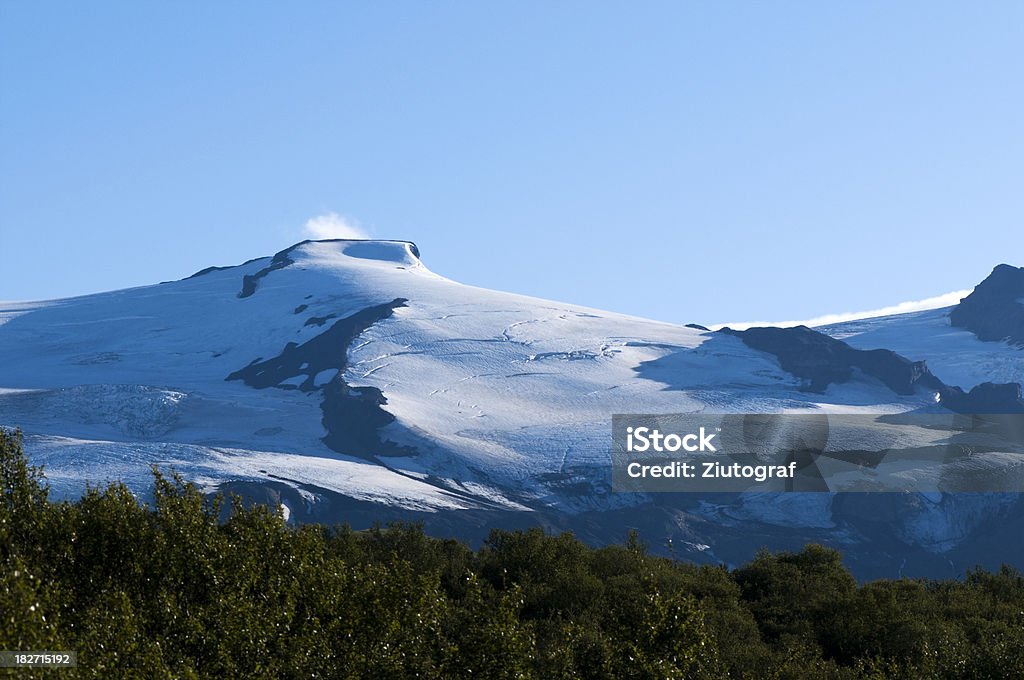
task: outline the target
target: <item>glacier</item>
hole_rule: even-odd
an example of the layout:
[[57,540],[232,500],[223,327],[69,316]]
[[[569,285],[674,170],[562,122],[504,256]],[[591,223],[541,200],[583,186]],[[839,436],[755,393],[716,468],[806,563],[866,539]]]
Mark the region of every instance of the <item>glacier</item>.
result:
[[[237,266],[210,267],[182,280],[61,300],[0,304],[0,425],[22,428],[32,462],[43,464],[55,495],[72,498],[89,486],[120,480],[143,499],[152,485],[151,466],[175,471],[210,492],[227,491],[285,507],[290,521],[422,521],[431,530],[477,539],[491,526],[544,526],[575,531],[590,542],[620,541],[635,526],[658,548],[658,540],[693,547],[686,557],[706,562],[740,563],[762,545],[786,549],[810,540],[837,545],[860,575],[894,575],[896,568],[939,575],[979,560],[1015,561],[1022,556],[1000,549],[1000,536],[1019,531],[1021,508],[1015,495],[982,494],[936,499],[895,495],[882,501],[817,493],[686,496],[613,493],[608,482],[610,422],[615,413],[899,413],[935,406],[927,389],[899,394],[878,377],[853,371],[849,379],[813,392],[770,353],[750,347],[738,336],[465,285],[431,272],[410,241],[311,240]],[[837,324],[815,329],[856,349],[885,349],[926,364],[944,383],[967,390],[987,382],[1024,382],[1024,355],[1018,345],[983,340],[949,323],[949,308]]]

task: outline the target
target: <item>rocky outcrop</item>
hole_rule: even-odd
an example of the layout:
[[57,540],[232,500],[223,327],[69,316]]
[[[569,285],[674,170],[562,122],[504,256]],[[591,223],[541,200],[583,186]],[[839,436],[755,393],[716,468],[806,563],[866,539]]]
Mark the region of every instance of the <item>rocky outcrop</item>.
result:
[[305,241],[275,254],[271,260],[270,264],[253,274],[247,274],[243,276],[243,282],[242,289],[237,296],[240,298],[245,298],[254,294],[261,279],[273,272],[293,264],[290,254],[294,249],[309,242]]
[[1000,384],[988,382],[976,386],[966,393],[958,387],[947,387],[939,392],[941,403],[951,410],[961,413],[988,414],[1013,414],[1024,413],[1024,403],[1021,386],[1016,383]]
[[984,383],[967,392],[956,386],[949,386],[931,372],[924,361],[913,361],[887,349],[858,350],[844,342],[804,326],[790,328],[756,327],[741,331],[724,328],[720,332],[737,337],[750,348],[771,354],[777,358],[782,368],[803,381],[803,390],[822,394],[829,385],[850,382],[857,373],[877,379],[898,395],[907,396],[926,391],[937,395],[939,404],[958,413],[1024,413],[1021,386],[1016,383],[1002,384]]
[[804,381],[806,391],[821,393],[831,384],[842,384],[852,379],[855,369],[882,382],[898,395],[910,395],[921,389],[938,390],[943,384],[929,370],[924,361],[914,362],[886,349],[858,350],[841,341],[802,325],[790,328],[756,327],[741,332],[726,328],[720,332],[733,335],[753,349],[775,355],[783,369]]
[[371,459],[376,455],[415,455],[413,450],[381,439],[377,431],[395,420],[394,416],[382,408],[388,401],[376,387],[352,387],[343,379],[348,362],[348,350],[353,340],[375,323],[390,317],[396,308],[405,306],[407,299],[397,298],[389,302],[369,307],[337,321],[327,330],[302,344],[289,342],[278,356],[265,360],[257,360],[229,375],[226,380],[240,380],[253,388],[297,389],[306,392],[320,392],[324,395],[321,402],[322,422],[328,434],[322,439],[326,445],[336,452]]
[[953,326],[968,329],[983,341],[1006,341],[1024,348],[1024,269],[1001,264],[950,312],[950,321]]

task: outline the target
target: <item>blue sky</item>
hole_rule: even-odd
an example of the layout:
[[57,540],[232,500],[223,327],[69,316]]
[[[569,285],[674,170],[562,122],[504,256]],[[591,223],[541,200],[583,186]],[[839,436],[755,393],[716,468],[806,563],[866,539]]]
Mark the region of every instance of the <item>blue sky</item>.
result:
[[0,7],[0,299],[38,299],[146,284],[275,252],[302,238],[308,219],[335,213],[373,237],[414,239],[431,270],[464,282],[672,321],[710,323],[747,319],[803,319],[834,312],[870,309],[972,287],[1000,261],[1024,266],[1024,3],[462,2],[304,3],[7,2]]

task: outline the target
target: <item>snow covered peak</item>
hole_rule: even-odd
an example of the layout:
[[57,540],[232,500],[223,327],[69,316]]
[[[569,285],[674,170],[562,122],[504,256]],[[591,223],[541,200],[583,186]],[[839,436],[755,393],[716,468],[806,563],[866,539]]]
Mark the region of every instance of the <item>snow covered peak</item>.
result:
[[304,241],[282,252],[289,253],[294,261],[306,258],[317,261],[345,258],[383,262],[406,267],[421,266],[418,247],[412,241],[390,240],[373,240],[334,239],[330,240]]
[[[242,266],[268,263],[256,272],[244,274],[239,298],[248,298],[256,292],[265,277],[280,270],[317,270],[330,276],[372,276],[383,272],[392,273],[397,270],[431,274],[420,262],[418,248],[412,242],[375,240],[336,239],[316,241],[303,241],[277,253],[271,258],[262,258],[248,262]],[[197,273],[191,279],[221,268],[210,268]]]

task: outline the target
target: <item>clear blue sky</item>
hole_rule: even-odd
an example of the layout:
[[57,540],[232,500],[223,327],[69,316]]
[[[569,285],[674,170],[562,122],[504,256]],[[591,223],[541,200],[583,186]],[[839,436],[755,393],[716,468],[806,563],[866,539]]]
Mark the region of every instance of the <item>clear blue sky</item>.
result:
[[652,2],[323,2],[49,2],[2,0],[0,18],[0,300],[55,297],[176,279],[203,268],[271,254],[301,239],[306,220],[333,211],[357,221],[374,237],[416,240],[430,269],[460,281],[672,321],[709,323],[747,318],[796,319],[915,300],[974,285],[998,262],[1024,263],[1024,3]]

